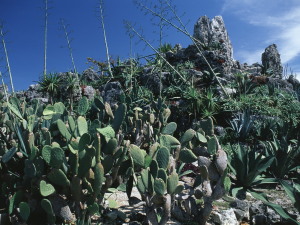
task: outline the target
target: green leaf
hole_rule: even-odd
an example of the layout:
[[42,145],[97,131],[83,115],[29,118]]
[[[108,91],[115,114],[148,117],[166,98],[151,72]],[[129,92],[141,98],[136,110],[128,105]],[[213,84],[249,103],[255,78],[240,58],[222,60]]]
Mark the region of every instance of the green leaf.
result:
[[196,133],[193,129],[188,129],[183,135],[181,138],[181,144],[185,144],[190,141],[192,140]]
[[109,204],[109,208],[112,208],[117,209],[119,207],[117,201],[110,199],[108,200]]
[[87,122],[85,118],[81,116],[80,115],[77,119],[77,120],[79,135],[82,136],[83,134],[88,132],[88,126]]
[[43,180],[41,180],[40,185],[40,192],[42,196],[46,197],[54,193],[55,192],[55,188],[50,184],[48,184]]
[[191,150],[187,149],[183,149],[180,151],[179,158],[180,160],[185,163],[192,163],[196,161],[197,159],[197,157]]
[[229,193],[231,186],[231,181],[229,177],[225,177],[224,182],[224,188],[227,194],[228,193]]
[[161,196],[164,195],[166,189],[166,185],[164,181],[160,178],[156,178],[154,184],[154,190],[156,194]]
[[196,132],[195,136],[198,140],[199,141],[202,143],[207,143],[207,140],[205,136],[199,132]]
[[163,148],[158,149],[156,157],[156,160],[158,164],[159,168],[167,169],[169,162],[170,154],[169,150],[165,147],[161,147]]
[[17,148],[15,147],[13,147],[5,153],[2,157],[2,161],[3,163],[7,163],[15,154],[17,152]]
[[54,106],[48,105],[43,111],[43,115],[46,116],[50,116],[56,113],[55,110]]
[[177,124],[175,122],[171,122],[169,123],[162,129],[161,134],[172,135],[175,131],[177,128]]
[[246,190],[242,187],[236,187],[238,188],[233,188],[232,191],[232,196],[236,197],[238,194],[239,193],[244,191]]
[[170,151],[173,148],[178,148],[176,147],[180,146],[180,142],[174,137],[170,135],[161,135],[159,141],[160,139],[160,144],[163,148],[163,146],[169,149]]
[[110,141],[108,140],[115,137],[115,133],[114,129],[110,126],[108,126],[104,128],[97,128],[97,131],[105,137],[106,142]]
[[141,149],[138,146],[134,145],[131,144],[129,147],[129,151],[135,165],[137,165],[141,167],[144,167],[145,162],[144,161],[144,156]]
[[169,176],[167,180],[167,192],[170,194],[174,194],[176,190],[178,184],[179,178],[177,173],[174,173],[170,175]]
[[67,141],[71,140],[72,136],[69,131],[68,128],[67,128],[65,123],[60,119],[57,120],[57,125],[60,132],[62,136],[66,138]]
[[30,215],[30,208],[27,202],[22,202],[19,204],[20,214],[21,218],[25,221],[27,221]]
[[120,128],[125,118],[127,110],[127,106],[124,104],[120,104],[114,114],[114,121],[113,119],[112,125],[113,129],[117,132]]
[[86,96],[82,97],[78,103],[78,110],[77,110],[79,115],[84,116],[87,112],[89,108],[89,104],[88,100]]
[[214,155],[216,153],[218,145],[217,147],[217,141],[215,136],[211,137],[213,138],[210,138],[207,144],[207,149],[209,154]]
[[8,102],[7,103],[7,104],[9,108],[13,113],[14,114],[20,119],[23,120],[23,118],[20,111],[19,110],[16,106],[11,104]]
[[100,215],[99,211],[99,207],[97,203],[93,203],[92,205],[89,205],[87,210],[88,210],[90,216],[92,216],[96,214],[96,215]]
[[10,198],[9,203],[9,214],[12,214],[15,207],[20,203],[22,198],[23,198],[23,193],[22,191],[18,191]]

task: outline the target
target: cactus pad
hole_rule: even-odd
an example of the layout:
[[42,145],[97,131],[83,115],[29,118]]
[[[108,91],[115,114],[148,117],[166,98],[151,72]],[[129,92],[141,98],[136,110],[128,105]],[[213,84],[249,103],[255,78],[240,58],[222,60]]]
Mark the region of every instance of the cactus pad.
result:
[[158,149],[156,157],[156,160],[158,164],[159,168],[167,169],[169,162],[170,154],[169,150],[165,147],[161,147],[163,148]]
[[169,123],[163,128],[161,133],[164,134],[172,135],[175,131],[177,128],[177,124],[175,122],[171,122]]
[[54,193],[55,193],[55,189],[51,184],[47,184],[44,180],[41,180],[40,185],[40,192],[42,196],[46,197]]
[[156,194],[162,196],[160,195],[164,195],[166,189],[166,185],[164,181],[160,178],[156,178],[158,179],[155,179],[154,185],[154,189]]
[[182,149],[180,152],[179,158],[182,162],[187,163],[192,163],[196,161],[197,160],[197,156],[190,150],[185,148],[186,149]]
[[88,132],[88,125],[86,120],[83,116],[79,116],[77,119],[77,122],[79,134],[81,137],[83,134]]
[[64,152],[61,148],[57,147],[52,147],[48,145],[47,145],[43,147],[42,152],[42,156],[44,160],[45,160],[47,164],[54,168],[60,168],[65,158]]
[[170,174],[167,180],[167,192],[170,194],[174,194],[176,190],[178,183],[179,179],[178,174],[174,172],[173,174],[172,172],[171,176]]

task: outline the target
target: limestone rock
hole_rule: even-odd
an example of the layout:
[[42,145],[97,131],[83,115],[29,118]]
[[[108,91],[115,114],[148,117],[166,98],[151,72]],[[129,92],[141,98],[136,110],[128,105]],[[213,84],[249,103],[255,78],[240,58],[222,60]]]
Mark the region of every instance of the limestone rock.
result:
[[123,92],[121,84],[118,82],[110,82],[106,84],[101,86],[99,90],[104,101],[104,102],[108,102],[110,105],[114,105],[115,104],[120,100],[120,97]]
[[34,99],[38,99],[42,102],[44,103],[48,103],[48,97],[46,95],[39,91],[40,87],[40,85],[38,84],[33,84],[31,85],[30,85],[28,89],[25,91],[24,91],[23,95],[25,98],[25,100],[29,102],[30,101]]
[[87,69],[82,72],[82,74],[80,80],[86,82],[88,84],[99,80],[100,78],[100,76],[97,72],[90,68]]
[[92,100],[94,98],[95,94],[95,89],[91,86],[83,86],[82,89],[82,95],[85,96],[90,100]]
[[268,72],[272,74],[272,77],[278,78],[282,79],[283,69],[279,52],[278,52],[276,44],[273,44],[267,47],[262,55],[262,63],[264,70],[265,74],[266,73]]
[[216,223],[222,225],[239,225],[239,222],[238,222],[233,209],[231,208],[232,209],[224,210],[223,210],[219,212],[213,212],[212,216],[212,220]]
[[198,39],[203,45],[208,47],[215,48],[213,47],[217,48],[219,47],[225,50],[226,50],[226,54],[229,60],[230,59],[231,59],[233,55],[233,49],[226,29],[225,26],[222,16],[216,16],[211,20],[206,16],[202,16],[197,22],[194,27],[194,38]]
[[142,74],[140,78],[141,84],[157,95],[163,90],[165,84],[166,86],[168,78],[169,76],[170,78],[170,73],[168,72],[162,72],[160,75],[160,72],[152,72],[151,70],[147,69],[145,69],[143,74]]
[[199,45],[204,51],[203,53],[213,68],[217,68],[217,72],[228,74],[234,64],[233,55],[233,50],[232,45],[227,32],[222,16],[216,16],[211,20],[206,16],[202,16],[197,22],[194,27],[194,38],[198,39],[200,43]]
[[230,203],[230,205],[233,209],[235,213],[236,217],[238,221],[249,221],[250,219],[249,209],[250,207],[249,202],[237,199],[236,200]]

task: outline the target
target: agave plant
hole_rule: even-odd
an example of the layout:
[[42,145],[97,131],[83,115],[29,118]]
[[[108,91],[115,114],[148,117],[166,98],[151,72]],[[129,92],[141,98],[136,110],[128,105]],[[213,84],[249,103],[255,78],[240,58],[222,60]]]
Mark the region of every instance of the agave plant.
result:
[[249,134],[253,126],[253,124],[254,120],[252,119],[250,110],[245,110],[244,112],[236,114],[234,119],[231,122],[230,120],[231,131],[232,129],[234,133],[238,141],[245,141],[248,136],[249,138]]
[[58,74],[52,73],[48,74],[46,74],[38,83],[40,86],[40,91],[44,93],[48,93],[49,94],[49,98],[50,104],[53,104],[53,101],[55,96],[58,92],[58,90],[61,80]]
[[271,155],[266,157],[261,154],[256,152],[255,149],[251,149],[246,146],[238,144],[238,145],[232,147],[232,156],[229,161],[230,161],[229,165],[230,169],[235,176],[234,182],[236,187],[232,191],[234,196],[238,191],[242,189],[247,190],[251,189],[255,186],[268,181],[268,182],[271,180],[266,180],[262,178],[262,173],[266,171],[274,161],[275,157]]
[[265,143],[266,155],[269,156],[275,156],[275,158],[270,168],[270,173],[271,173],[277,178],[278,178],[282,179],[291,174],[291,172],[295,171],[300,168],[300,167],[296,162],[295,160],[300,153],[300,148],[296,140],[292,140],[289,142],[284,138],[283,138],[279,140],[274,137],[273,141],[269,141]]

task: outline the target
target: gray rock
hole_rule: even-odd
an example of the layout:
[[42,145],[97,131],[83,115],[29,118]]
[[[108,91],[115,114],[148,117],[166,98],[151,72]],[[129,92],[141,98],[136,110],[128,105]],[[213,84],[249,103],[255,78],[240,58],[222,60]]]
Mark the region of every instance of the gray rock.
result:
[[233,209],[227,209],[229,210],[224,210],[217,212],[213,212],[212,214],[212,218],[213,222],[214,222],[221,225],[239,225],[239,222],[238,222]]
[[291,74],[287,80],[287,83],[288,81],[291,85],[292,83],[292,85],[294,88],[294,89],[300,86],[300,83],[298,79],[297,79],[292,75]]
[[23,96],[24,96],[26,101],[30,101],[34,99],[38,99],[42,101],[44,103],[48,103],[49,101],[47,94],[45,93],[40,92],[40,85],[38,84],[33,84],[29,86],[29,87],[25,92],[24,90]]
[[293,84],[288,81],[289,80],[284,80],[280,78],[271,78],[273,77],[269,78],[268,84],[273,85],[278,88],[284,89],[289,92],[292,92],[293,90]]
[[279,52],[278,52],[276,44],[273,44],[267,47],[262,55],[262,64],[264,69],[264,73],[270,72],[272,75],[272,77],[278,78],[282,79],[283,69]]
[[[216,16],[211,20],[206,16],[202,16],[196,23],[194,27],[194,37],[200,41],[200,47],[205,51],[204,54],[208,61],[212,66],[212,68],[217,68],[217,72],[224,73],[230,73],[232,67],[234,63],[233,60],[233,50],[232,45],[227,32],[222,16]],[[198,64],[201,65],[201,60],[202,56],[199,60]]]
[[273,209],[270,209],[272,208],[267,207],[267,215],[268,221],[270,224],[274,224],[280,222],[281,220],[280,214],[279,216]]
[[[252,202],[252,203],[249,209],[250,217],[250,219],[253,225],[259,225],[274,224],[270,221],[275,221],[277,216],[275,212],[272,212],[271,214],[271,210],[265,205],[260,201],[255,201],[257,202]],[[280,220],[280,217],[279,218]]]
[[264,225],[268,224],[267,221],[267,216],[266,216],[262,214],[257,214],[259,215],[254,215],[252,219],[252,224],[255,225]]
[[230,205],[233,209],[234,211],[238,221],[242,221],[245,220],[249,221],[250,220],[249,207],[250,209],[249,202],[237,199],[236,200],[230,203]]
[[[167,85],[167,79],[170,74],[169,72],[163,72],[160,74],[159,72],[155,72],[153,73],[144,73],[140,76],[140,80],[141,84],[147,88],[151,91],[156,95],[158,95],[165,85]],[[161,75],[161,79],[160,77]]]
[[118,82],[110,82],[106,84],[101,86],[99,90],[104,101],[104,102],[108,102],[111,105],[113,105],[117,103],[120,99],[121,94],[123,94],[123,92],[121,84]]
[[94,70],[90,68],[89,68],[85,70],[84,70],[81,75],[80,80],[86,82],[87,84],[100,80],[101,76]]
[[217,136],[221,136],[221,137],[225,136],[226,132],[224,127],[220,126],[215,126],[214,131],[214,132]]
[[91,86],[84,86],[86,87],[82,87],[82,95],[87,97],[90,101],[91,100],[94,98],[95,94],[95,89]]
[[[222,88],[218,86],[217,88],[217,92],[221,99],[225,99],[227,98],[224,93],[222,89],[220,89]],[[234,95],[236,93],[236,89],[232,88],[227,88],[225,87],[224,89],[227,94],[230,95]]]

